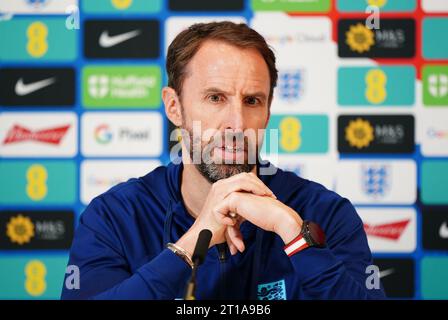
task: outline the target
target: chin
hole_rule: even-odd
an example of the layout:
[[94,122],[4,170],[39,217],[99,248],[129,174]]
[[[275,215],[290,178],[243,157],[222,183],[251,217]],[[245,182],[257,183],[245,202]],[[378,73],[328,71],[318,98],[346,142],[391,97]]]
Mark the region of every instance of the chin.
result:
[[195,166],[198,170],[209,182],[214,183],[219,180],[225,179],[240,173],[252,171],[255,165],[253,164],[208,164],[202,163]]

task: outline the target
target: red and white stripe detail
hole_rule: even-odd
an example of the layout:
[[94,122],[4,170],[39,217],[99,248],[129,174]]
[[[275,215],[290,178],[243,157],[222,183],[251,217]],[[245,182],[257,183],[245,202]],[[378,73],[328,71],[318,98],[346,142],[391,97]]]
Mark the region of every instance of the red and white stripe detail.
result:
[[308,243],[305,240],[302,235],[297,236],[297,237],[284,247],[284,250],[286,254],[290,257],[295,254],[309,247]]

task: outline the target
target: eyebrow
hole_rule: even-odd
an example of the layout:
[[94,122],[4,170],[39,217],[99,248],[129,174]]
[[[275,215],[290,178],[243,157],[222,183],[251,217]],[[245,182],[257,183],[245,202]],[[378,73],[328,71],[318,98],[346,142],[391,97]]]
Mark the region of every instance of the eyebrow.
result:
[[230,95],[230,92],[224,90],[216,87],[209,87],[211,88],[207,88],[202,91],[203,94],[212,93],[223,93],[229,95]]
[[[202,91],[202,94],[215,93],[222,93],[227,95],[231,95],[231,93],[222,89],[215,87],[209,87],[211,88],[207,88]],[[266,100],[266,94],[260,91],[256,91],[258,92],[244,94],[245,97],[258,97],[258,98]]]

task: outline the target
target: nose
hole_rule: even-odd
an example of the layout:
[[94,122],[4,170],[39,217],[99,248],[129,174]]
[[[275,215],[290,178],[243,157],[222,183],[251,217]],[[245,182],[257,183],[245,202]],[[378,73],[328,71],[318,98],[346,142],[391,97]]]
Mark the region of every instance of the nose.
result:
[[235,102],[230,107],[229,105],[228,111],[226,115],[225,125],[225,129],[229,129],[234,131],[236,132],[240,132],[244,131],[245,120],[244,115],[244,111],[242,103]]

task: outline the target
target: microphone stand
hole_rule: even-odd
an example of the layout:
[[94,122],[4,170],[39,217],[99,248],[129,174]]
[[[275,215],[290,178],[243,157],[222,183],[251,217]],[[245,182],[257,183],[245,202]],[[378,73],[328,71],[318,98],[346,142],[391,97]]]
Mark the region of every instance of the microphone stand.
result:
[[190,278],[187,284],[184,297],[184,300],[196,300],[195,292],[196,288],[196,275],[197,267],[198,267],[195,262],[194,265],[192,269],[192,273]]
[[198,238],[193,255],[192,259],[193,263],[192,273],[190,278],[187,284],[184,296],[184,300],[196,300],[195,292],[196,290],[196,275],[198,267],[202,264],[205,259],[212,236],[212,232],[207,229],[203,229],[199,234]]

